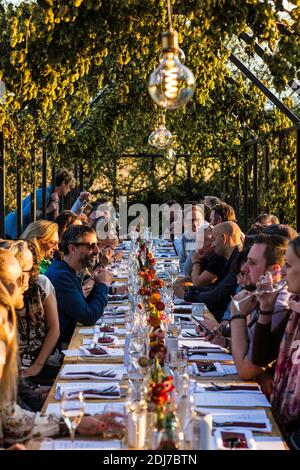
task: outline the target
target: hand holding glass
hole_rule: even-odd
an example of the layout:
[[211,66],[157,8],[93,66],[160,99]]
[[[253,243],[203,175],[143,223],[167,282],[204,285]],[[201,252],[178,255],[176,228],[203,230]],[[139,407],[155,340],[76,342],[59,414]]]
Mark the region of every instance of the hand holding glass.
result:
[[72,393],[66,392],[63,395],[61,402],[61,413],[68,428],[70,432],[70,435],[72,446],[75,438],[75,434],[76,430],[80,423],[84,415],[85,407],[84,397],[83,392]]

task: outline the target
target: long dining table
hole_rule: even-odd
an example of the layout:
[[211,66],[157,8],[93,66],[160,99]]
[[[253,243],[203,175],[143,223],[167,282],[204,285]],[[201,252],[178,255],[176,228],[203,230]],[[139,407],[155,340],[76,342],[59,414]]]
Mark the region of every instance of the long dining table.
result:
[[[90,370],[91,366],[100,365],[105,367],[108,363],[111,369],[122,366],[124,361],[124,346],[122,346],[123,353],[114,357],[109,356],[101,357],[84,357],[76,353],[85,341],[93,338],[95,327],[85,327],[78,324],[75,329],[66,354],[71,351],[75,351],[75,355],[65,355],[61,371],[66,366],[78,364],[85,365],[84,369]],[[252,412],[254,410],[264,410],[271,426],[271,431],[267,432],[261,432],[253,431],[257,449],[262,450],[287,450],[288,448],[273,417],[270,406],[262,407],[253,406],[249,408],[246,403],[242,406],[229,407],[244,413]],[[243,385],[247,385],[256,384],[253,382],[244,382],[239,379],[237,373],[222,376],[208,377],[204,376],[194,375],[192,377],[196,384],[204,387],[210,385],[212,381],[216,386]],[[56,391],[58,383],[72,386],[74,380],[69,380],[65,378],[61,378],[59,374],[51,389],[42,409],[42,413],[54,412],[60,414],[60,402],[57,398]],[[85,438],[81,437],[76,439],[76,443],[80,448],[84,448],[84,442],[87,441],[90,447],[91,442],[98,443],[100,448],[107,449],[127,449],[126,445],[123,441],[118,444],[118,442],[106,441],[96,436]],[[120,409],[124,410],[123,406],[127,402],[128,378],[124,367],[124,374],[119,382],[120,392],[120,396],[113,400],[114,405],[120,404]],[[90,398],[86,398],[86,404],[95,412],[99,412],[103,411],[105,404],[110,403],[108,399]],[[232,364],[232,357],[228,355],[228,359],[225,358],[217,361],[221,364]],[[213,406],[214,414],[219,408],[221,413],[227,409],[220,404]],[[121,303],[116,303],[110,302],[110,305],[117,306],[128,306],[128,299]],[[58,440],[61,442],[65,442],[68,449],[67,438]],[[61,448],[56,446],[51,443],[50,448],[52,449]],[[115,280],[123,282],[127,280],[119,277]],[[208,355],[205,359],[206,362],[215,362],[210,360]],[[76,380],[79,385],[87,380]],[[209,413],[210,407],[205,405],[205,410]],[[121,323],[117,325],[125,328]],[[189,314],[183,313],[187,317],[188,319]],[[234,417],[228,420],[234,420]],[[82,332],[86,329],[86,333]],[[239,394],[241,398],[243,394]],[[203,407],[199,406],[199,410]]]

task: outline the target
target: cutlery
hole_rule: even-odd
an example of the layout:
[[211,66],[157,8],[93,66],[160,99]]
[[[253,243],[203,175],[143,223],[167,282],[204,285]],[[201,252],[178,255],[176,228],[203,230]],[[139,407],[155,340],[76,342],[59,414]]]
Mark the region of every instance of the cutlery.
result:
[[186,332],[182,335],[185,336],[196,338],[200,338],[200,335],[188,332]]
[[252,385],[227,385],[221,386],[213,382],[211,382],[212,386],[206,387],[206,390],[209,391],[229,391],[227,390],[236,391],[260,391],[260,390],[259,386],[255,385],[251,386]]
[[[102,389],[92,389],[80,390],[85,394],[100,395],[119,396],[119,392],[118,387],[114,386],[113,386]],[[70,395],[72,395],[78,393],[78,390],[71,391],[67,393]]]
[[262,429],[266,429],[267,427],[266,423],[250,422],[229,421],[221,422],[217,422],[213,421],[213,427],[244,427]]
[[207,356],[208,353],[199,351],[187,351],[188,356],[196,355],[200,355]]
[[205,352],[214,352],[216,353],[223,352],[223,348],[219,347],[221,348],[206,346],[208,347],[194,347],[182,346],[182,349],[184,349],[188,352],[193,352],[195,353],[200,352],[198,353]]
[[91,375],[97,377],[116,377],[116,373],[109,369],[110,370],[99,372],[91,371],[73,372],[68,372],[64,374],[64,376],[67,375]]

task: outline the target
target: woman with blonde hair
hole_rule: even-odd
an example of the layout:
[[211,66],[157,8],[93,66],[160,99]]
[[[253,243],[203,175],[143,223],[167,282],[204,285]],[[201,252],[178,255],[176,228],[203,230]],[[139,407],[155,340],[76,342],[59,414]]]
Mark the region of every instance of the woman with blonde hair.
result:
[[26,229],[20,237],[21,239],[30,241],[35,244],[37,249],[40,260],[40,271],[43,275],[51,263],[51,260],[55,251],[58,247],[59,236],[58,233],[58,225],[53,222],[45,220],[39,220],[39,221],[31,223]]
[[6,249],[15,256],[23,271],[24,276],[24,268],[26,268],[25,272],[29,279],[24,290],[24,307],[17,311],[18,330],[19,338],[19,352],[21,360],[21,366],[24,368],[22,376],[35,384],[51,385],[59,372],[61,356],[59,352],[55,347],[59,337],[59,323],[56,298],[54,288],[50,280],[45,276],[40,273],[39,260],[36,245],[26,240],[21,240],[15,241],[10,240],[0,242],[0,248]]
[[[14,308],[11,302],[9,294],[0,280],[0,448],[3,446],[11,446],[10,449],[24,449],[24,446],[19,444],[35,437],[65,436],[69,433],[63,419],[54,414],[43,416],[39,413],[35,413],[24,410],[16,404],[16,389],[18,372],[17,363],[17,348],[16,317]],[[107,428],[120,430],[120,424],[115,420],[116,414],[99,414],[92,416],[84,416],[78,428],[79,434],[92,435],[101,435]]]

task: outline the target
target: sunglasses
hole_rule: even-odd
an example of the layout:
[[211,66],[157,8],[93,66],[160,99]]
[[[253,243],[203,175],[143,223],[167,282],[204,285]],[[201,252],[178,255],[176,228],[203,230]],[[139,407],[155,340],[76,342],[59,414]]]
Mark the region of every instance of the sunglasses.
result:
[[97,249],[98,247],[97,243],[93,242],[92,243],[86,242],[71,242],[70,244],[69,242],[69,246],[71,244],[77,246],[86,246],[90,251],[94,251],[96,247]]

